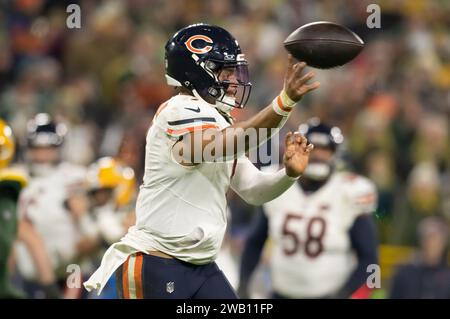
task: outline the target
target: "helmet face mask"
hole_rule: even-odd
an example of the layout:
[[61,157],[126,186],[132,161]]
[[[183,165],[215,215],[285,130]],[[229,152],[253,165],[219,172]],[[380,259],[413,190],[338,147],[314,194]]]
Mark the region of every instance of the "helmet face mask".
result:
[[[243,55],[237,41],[225,30],[219,27],[203,24],[194,24],[178,31],[166,44],[166,78],[169,85],[184,87],[197,97],[202,99],[211,104],[221,103],[233,107],[244,108],[250,94],[251,85],[249,81],[248,64]],[[232,83],[219,78],[222,70],[233,68],[236,82]],[[226,93],[231,84],[237,89],[233,97]]]
[[[216,101],[227,105],[231,107],[242,108],[246,105],[250,96],[251,90],[251,84],[249,80],[248,64],[246,60],[239,61],[234,65],[226,65],[219,71],[218,78],[219,88],[221,95]],[[226,79],[222,80],[221,77],[222,72],[228,69],[232,69],[231,73],[232,73],[234,78],[233,81]],[[228,92],[231,85],[234,88],[233,92]],[[229,100],[230,96],[234,101]]]

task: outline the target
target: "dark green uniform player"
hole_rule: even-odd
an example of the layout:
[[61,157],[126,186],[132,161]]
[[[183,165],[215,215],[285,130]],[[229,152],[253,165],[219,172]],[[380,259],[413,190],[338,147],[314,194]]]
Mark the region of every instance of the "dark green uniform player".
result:
[[12,249],[13,244],[15,240],[17,231],[17,202],[21,189],[26,185],[27,180],[24,174],[17,170],[8,168],[9,163],[14,156],[15,146],[14,140],[11,129],[4,121],[0,119],[0,298],[16,298],[21,297],[21,294],[10,286],[8,271],[8,259]]

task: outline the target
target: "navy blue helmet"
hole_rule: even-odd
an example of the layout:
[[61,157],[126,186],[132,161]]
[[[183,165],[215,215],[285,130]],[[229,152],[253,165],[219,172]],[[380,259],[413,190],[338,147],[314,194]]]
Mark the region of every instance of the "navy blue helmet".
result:
[[238,88],[233,107],[243,108],[248,100],[252,86],[249,81],[248,64],[237,41],[229,32],[222,28],[206,24],[193,24],[182,29],[175,33],[165,46],[166,79],[169,85],[184,87],[194,95],[212,104],[219,102],[226,103],[225,94],[230,83],[226,81],[219,81],[218,75],[223,68],[234,68],[238,83]]
[[314,144],[315,147],[320,147],[332,149],[334,151],[336,151],[338,146],[343,142],[343,136],[341,131],[338,127],[334,126],[330,126],[326,124],[321,122],[317,117],[312,118],[306,123],[300,125],[298,131],[308,139],[308,142]]

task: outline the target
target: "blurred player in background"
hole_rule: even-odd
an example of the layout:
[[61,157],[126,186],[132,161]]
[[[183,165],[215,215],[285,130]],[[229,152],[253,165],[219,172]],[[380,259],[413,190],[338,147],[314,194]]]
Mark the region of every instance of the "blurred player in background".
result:
[[272,245],[270,268],[273,290],[272,298],[348,298],[358,290],[358,297],[367,297],[369,291],[365,284],[368,276],[367,269],[368,264],[377,264],[377,248],[376,229],[371,215],[376,210],[377,197],[376,188],[372,182],[365,178],[348,172],[340,172],[335,169],[337,149],[343,138],[339,129],[320,122],[318,118],[313,118],[306,124],[300,125],[299,130],[315,147],[310,156],[310,162],[302,177],[284,193],[273,201],[264,204],[263,209],[256,217],[242,254],[239,292],[244,298],[249,296],[249,285],[252,274],[257,265],[266,240],[270,237]]
[[[86,168],[61,161],[61,149],[66,131],[65,125],[55,122],[48,114],[40,113],[27,123],[27,165],[31,178],[28,186],[21,194],[19,204],[19,229],[34,227],[42,238],[43,245],[42,249],[47,252],[57,281],[67,298],[77,298],[80,294],[80,289],[66,287],[67,267],[80,253],[78,244],[83,240],[80,228],[95,228],[92,223],[76,212],[84,209],[78,208],[79,204],[77,197],[83,190],[83,184],[85,180]],[[37,271],[29,251],[20,240],[17,246],[17,265],[19,273],[23,280],[23,288],[30,298],[42,298],[45,294],[45,290],[37,279]]]
[[42,239],[36,230],[32,225],[21,223],[18,228],[17,204],[20,193],[28,182],[28,178],[23,170],[16,168],[12,168],[8,166],[14,156],[15,148],[15,141],[11,129],[4,121],[0,119],[0,228],[0,298],[21,298],[26,296],[23,293],[18,291],[10,282],[11,278],[8,274],[8,268],[13,268],[14,262],[14,257],[13,244],[16,238],[20,240],[27,248],[30,252],[33,263],[38,271],[37,279],[43,288],[43,297],[50,298],[55,298],[59,297],[59,289],[56,287],[54,273],[47,253],[43,245]]
[[[240,153],[235,144],[246,129],[255,129],[261,142],[268,138],[260,135],[259,129],[275,129],[283,126],[294,106],[306,93],[318,87],[318,83],[306,84],[315,74],[310,72],[302,76],[305,63],[294,63],[291,56],[287,70],[284,88],[271,104],[249,120],[234,124],[230,113],[233,108],[242,108],[248,100],[251,86],[248,76],[248,65],[235,38],[222,28],[198,23],[181,29],[166,43],[166,77],[169,85],[177,87],[179,93],[161,105],[148,132],[147,138],[144,182],[140,189],[136,209],[137,222],[123,239],[108,249],[98,270],[85,284],[86,288],[101,290],[115,270],[121,298],[237,298],[236,294],[226,278],[214,261],[221,247],[226,227],[226,192],[230,186],[245,200],[254,204],[266,202],[278,196],[292,184],[306,167],[311,147],[303,136],[289,134],[286,140],[287,150],[284,160],[285,168],[273,174],[262,174],[242,153],[249,149],[249,144]],[[213,147],[213,161],[206,161],[204,157],[206,146]],[[207,129],[211,134],[203,134]]]
[[[99,159],[89,167],[87,176],[89,203],[89,211],[95,222],[97,230],[97,246],[95,250],[94,255],[90,260],[93,267],[90,274],[99,266],[102,257],[108,247],[115,242],[119,241],[126,233],[129,227],[135,224],[135,217],[134,210],[136,190],[136,181],[133,169],[123,164],[118,160],[111,157],[104,157]],[[99,297],[109,299],[117,297],[115,279],[113,275]]]
[[9,168],[9,162],[13,159],[15,151],[15,143],[11,128],[0,118],[0,298],[14,298],[22,296],[9,284],[8,267],[8,262],[17,231],[17,211],[16,207],[18,198],[21,191],[27,184],[27,178],[22,172]]
[[133,204],[135,199],[136,181],[133,169],[122,164],[116,159],[109,157],[103,157],[92,164],[88,171],[88,189],[92,204],[91,209],[95,218],[102,240],[109,245],[120,239],[126,232],[126,231],[135,221]]

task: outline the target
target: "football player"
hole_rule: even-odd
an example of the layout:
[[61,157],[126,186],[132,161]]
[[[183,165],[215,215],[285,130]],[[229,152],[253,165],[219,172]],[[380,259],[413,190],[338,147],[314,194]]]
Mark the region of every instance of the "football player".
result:
[[[48,114],[40,113],[27,123],[27,164],[31,177],[28,187],[24,189],[20,196],[19,203],[19,230],[33,227],[42,238],[43,249],[48,253],[53,270],[61,288],[67,288],[65,284],[67,275],[66,268],[78,254],[77,245],[81,238],[78,224],[87,224],[72,215],[70,209],[78,192],[82,191],[86,172],[85,168],[62,161],[61,156],[61,149],[66,131],[65,125],[54,121]],[[16,251],[17,255],[17,264],[20,275],[24,278],[22,285],[30,298],[40,298],[43,294],[43,287],[37,280],[37,269],[31,258],[31,252],[19,241]],[[79,295],[81,289],[66,289],[66,296],[71,298]]]
[[[95,241],[85,241],[86,245],[95,244],[93,251],[87,259],[91,265],[88,270],[91,274],[100,263],[102,257],[109,245],[119,240],[125,235],[129,227],[135,224],[134,206],[136,197],[136,181],[133,169],[123,164],[117,159],[110,157],[102,157],[89,167],[87,175],[87,195],[86,199],[89,203],[89,212],[96,225]],[[102,292],[99,298],[106,299],[112,299],[117,298],[114,276],[112,276],[108,284]],[[89,232],[85,238],[93,238]],[[90,297],[97,298],[93,293]]]
[[272,298],[348,298],[352,296],[360,298],[369,296],[370,291],[366,284],[366,280],[371,273],[366,271],[369,264],[377,264],[377,247],[376,232],[372,214],[376,210],[377,194],[374,184],[366,178],[349,172],[336,170],[336,151],[343,139],[340,129],[320,122],[319,118],[313,118],[306,124],[300,125],[299,130],[315,147],[310,156],[310,161],[301,179],[279,197],[263,205],[263,211],[256,216],[242,254],[239,293],[243,297],[249,297],[248,288],[251,276],[257,265],[267,237],[271,239],[270,260],[269,265],[273,290]]
[[55,298],[59,296],[59,291],[55,288],[54,274],[46,251],[42,249],[42,239],[34,228],[26,225],[22,225],[18,229],[17,216],[17,202],[21,191],[28,184],[28,178],[22,170],[8,166],[14,156],[15,150],[15,141],[10,127],[4,121],[0,119],[0,235],[0,298],[20,298],[25,296],[10,285],[10,277],[8,273],[8,261],[14,260],[14,256],[11,256],[13,244],[17,236],[26,246],[31,253],[35,265],[38,270],[39,275],[38,279],[43,288],[45,298]]
[[147,135],[145,174],[136,205],[136,223],[121,241],[111,246],[105,254],[101,266],[85,284],[86,289],[102,289],[110,276],[116,272],[119,294],[124,298],[237,298],[236,294],[221,271],[214,262],[221,247],[226,227],[226,191],[230,187],[248,202],[257,205],[276,198],[294,183],[306,167],[311,146],[304,137],[290,133],[286,138],[287,150],[284,159],[285,168],[273,174],[266,174],[259,171],[244,154],[249,148],[258,146],[247,143],[241,149],[238,144],[248,130],[255,129],[260,143],[269,138],[262,133],[283,126],[296,103],[308,92],[318,88],[319,82],[307,84],[314,76],[313,72],[302,75],[306,63],[295,63],[290,56],[283,89],[273,102],[249,120],[234,124],[230,113],[233,108],[242,108],[247,103],[251,86],[248,76],[247,62],[235,38],[222,28],[204,24],[195,24],[179,30],[166,44],[166,76],[168,84],[177,87],[179,93],[161,105],[155,116]]
[[135,197],[136,181],[133,169],[124,165],[117,160],[111,157],[104,157],[99,159],[93,164],[89,168],[87,176],[88,182],[88,189],[92,204],[91,210],[95,218],[102,240],[108,244],[112,244],[120,239],[126,232],[129,227],[134,224],[134,209],[129,206],[134,203]]
[[22,173],[7,167],[14,156],[15,150],[15,144],[11,129],[4,121],[0,119],[0,235],[0,298],[14,298],[21,295],[11,287],[9,282],[8,267],[8,260],[10,256],[12,245],[15,239],[17,230],[17,221],[16,206],[18,197],[20,192],[27,182],[27,178]]

